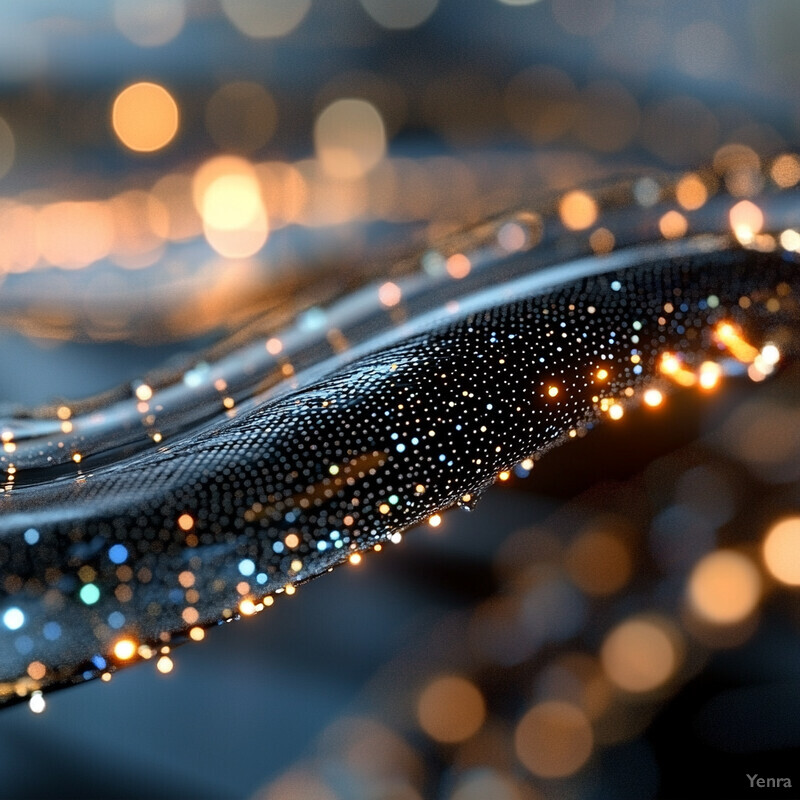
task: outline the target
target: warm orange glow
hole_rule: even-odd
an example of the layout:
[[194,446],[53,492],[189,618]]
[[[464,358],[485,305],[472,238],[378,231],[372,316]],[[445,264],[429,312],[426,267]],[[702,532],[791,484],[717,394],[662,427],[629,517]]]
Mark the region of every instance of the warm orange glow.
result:
[[188,625],[193,625],[198,621],[199,617],[199,612],[193,607],[187,607],[183,609],[181,616],[184,621]]
[[596,201],[585,192],[576,190],[565,194],[559,204],[559,213],[564,226],[571,230],[584,230],[594,224],[597,218],[598,212]]
[[446,270],[450,276],[456,279],[460,279],[466,277],[469,273],[471,269],[471,263],[468,257],[460,253],[458,253],[451,256],[446,260],[445,265]]
[[637,693],[651,691],[665,683],[673,674],[677,666],[677,654],[671,629],[659,621],[646,618],[633,618],[622,623],[613,629],[606,638],[601,649],[601,659],[606,673],[611,681],[624,690]]
[[428,523],[430,526],[435,528],[441,526],[442,519],[439,514],[434,514],[428,519]]
[[190,638],[194,641],[202,641],[205,637],[205,631],[201,628],[195,627],[190,629],[189,634]]
[[764,541],[762,551],[764,561],[767,568],[775,579],[790,586],[800,586],[800,517],[795,516],[783,519],[774,524],[768,532]]
[[153,395],[153,391],[149,386],[145,384],[141,384],[136,388],[135,393],[138,400],[145,402],[151,399]]
[[285,537],[284,542],[285,546],[290,549],[295,549],[300,543],[300,537],[294,533],[290,533]]
[[166,655],[162,655],[156,663],[157,670],[163,674],[167,674],[173,670],[174,664],[171,658]]
[[84,267],[107,256],[111,251],[114,241],[114,221],[110,210],[106,204],[94,201],[78,202],[69,201],[52,203],[41,207],[36,216],[36,246],[41,257],[51,264],[69,269]]
[[161,149],[171,141],[177,133],[179,121],[178,106],[168,91],[160,85],[148,82],[139,82],[127,87],[117,95],[112,108],[112,123],[114,131],[122,143],[130,149],[139,152],[151,152]]
[[510,472],[504,470],[498,473],[498,480],[502,481],[506,481],[509,480],[510,476]]
[[195,522],[191,515],[184,513],[178,518],[177,523],[181,530],[186,531],[190,531],[194,526]]
[[596,378],[600,381],[605,381],[610,376],[607,370],[601,367],[596,374]]
[[559,394],[559,390],[557,386],[552,385],[547,388],[547,395],[551,398],[555,398]]
[[736,238],[743,244],[748,244],[752,242],[756,234],[760,232],[764,223],[764,219],[762,211],[752,201],[742,200],[732,207],[729,213],[730,224]]
[[659,407],[663,403],[664,399],[662,392],[656,389],[649,389],[644,394],[644,403],[651,408]]
[[474,735],[483,724],[486,713],[484,698],[479,690],[471,681],[456,675],[448,675],[437,678],[427,685],[419,697],[417,708],[417,716],[420,727],[432,738],[439,742],[454,743],[463,741]]
[[379,299],[382,305],[386,307],[392,307],[396,305],[400,302],[402,295],[401,289],[394,282],[386,282],[379,287],[378,294]]
[[749,558],[733,550],[719,550],[706,556],[697,563],[690,576],[688,586],[688,598],[691,606],[695,613],[707,622],[720,625],[729,625],[742,622],[754,613],[761,595],[762,583],[760,574]]
[[355,566],[359,565],[362,561],[362,556],[358,553],[354,553],[350,555],[348,560],[351,565]]
[[221,157],[205,164],[196,174],[193,188],[196,203],[200,192],[199,205],[206,240],[220,254],[229,258],[245,258],[253,255],[264,246],[270,233],[260,185],[253,168],[246,162],[228,157]]
[[688,223],[685,217],[678,212],[673,210],[665,213],[659,221],[659,229],[664,238],[669,239],[679,238],[685,235],[688,229]]
[[707,361],[701,364],[699,374],[699,386],[705,390],[711,390],[717,387],[722,376],[722,369],[719,364],[711,361]]
[[738,330],[730,323],[721,323],[716,327],[714,332],[717,340],[725,346],[736,359],[744,363],[750,363],[754,361],[759,354],[758,350],[750,344],[743,338]]
[[776,158],[772,165],[770,172],[772,178],[779,187],[783,188],[789,188],[796,185],[800,180],[800,160],[796,155],[790,154],[784,154]]
[[660,372],[668,377],[674,382],[682,386],[692,386],[696,383],[697,379],[695,374],[689,370],[685,369],[678,357],[671,353],[664,353],[659,363],[659,368]]
[[28,664],[27,671],[28,675],[34,680],[40,680],[44,678],[46,674],[46,667],[41,661],[34,661]]
[[614,403],[609,406],[608,413],[610,418],[616,421],[621,419],[624,415],[624,409],[619,403]]
[[249,616],[254,614],[256,610],[255,604],[250,598],[245,598],[240,602],[239,606],[239,610],[241,614],[245,616]]
[[691,173],[682,177],[678,182],[675,189],[678,202],[682,207],[688,210],[695,210],[703,206],[708,198],[708,191],[703,181],[695,174]]
[[272,355],[276,355],[280,353],[283,349],[283,345],[280,339],[274,338],[270,338],[266,343],[266,350]]
[[317,119],[314,128],[314,137],[317,155],[323,171],[332,178],[343,180],[361,179],[383,159],[386,148],[386,134],[382,117],[374,105],[362,99],[344,98],[333,102],[323,110]]
[[114,656],[121,661],[130,660],[136,653],[136,643],[130,639],[125,638],[116,642],[113,649]]
[[552,700],[537,704],[524,715],[516,727],[514,738],[515,751],[522,764],[535,775],[544,778],[562,778],[576,773],[586,762],[591,754],[594,741],[591,725],[582,710],[570,703]]

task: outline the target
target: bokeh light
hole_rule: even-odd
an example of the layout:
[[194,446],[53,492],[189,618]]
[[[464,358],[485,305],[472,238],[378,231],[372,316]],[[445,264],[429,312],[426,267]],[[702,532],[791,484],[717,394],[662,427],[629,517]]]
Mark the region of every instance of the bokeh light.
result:
[[178,130],[179,119],[178,106],[171,94],[163,86],[149,82],[138,82],[127,87],[118,94],[114,101],[112,109],[112,123],[114,131],[122,144],[134,151],[146,153],[160,150],[172,141]]
[[514,737],[515,752],[522,764],[536,776],[546,778],[561,778],[575,773],[586,763],[592,752],[594,739],[591,726],[585,714],[573,704],[553,700],[537,704],[524,715],[516,726]]
[[383,121],[377,109],[368,101],[346,97],[334,102],[324,109],[317,119],[314,128],[314,138],[317,155],[325,173],[334,178],[349,180],[361,178],[379,163],[386,151],[386,136]]
[[596,201],[586,192],[579,190],[574,190],[564,195],[559,204],[559,213],[563,223],[569,230],[583,230],[593,225],[597,218],[598,212]]
[[442,743],[454,743],[463,741],[474,735],[483,724],[486,714],[485,701],[479,689],[469,680],[457,675],[446,675],[434,679],[422,690],[417,705],[417,716],[420,727],[432,738]]
[[185,0],[115,0],[113,10],[114,23],[121,33],[132,42],[141,47],[159,47],[171,41],[182,31],[185,22],[186,14]]
[[284,36],[294,30],[306,16],[311,6],[311,0],[261,0],[219,0],[223,11],[233,25],[246,36],[254,38],[275,38]]
[[729,550],[719,550],[706,556],[697,563],[690,576],[688,586],[688,597],[692,610],[702,619],[710,623],[720,625],[730,625],[743,622],[754,612],[761,595],[762,581],[758,570],[750,559],[737,551]]
[[661,686],[672,677],[677,667],[678,659],[674,633],[665,621],[652,617],[637,617],[621,623],[608,634],[602,645],[601,658],[605,670],[610,680],[620,688],[633,693],[649,692]]
[[782,583],[792,586],[800,586],[800,517],[794,516],[780,520],[770,528],[765,538],[762,551],[765,565],[774,578]]

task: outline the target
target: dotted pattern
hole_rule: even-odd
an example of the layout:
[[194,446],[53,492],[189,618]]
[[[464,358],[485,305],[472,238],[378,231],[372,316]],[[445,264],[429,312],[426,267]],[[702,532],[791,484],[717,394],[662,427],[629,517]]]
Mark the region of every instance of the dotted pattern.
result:
[[3,494],[0,522],[0,699],[11,703],[37,691],[90,679],[181,641],[197,630],[270,605],[274,597],[354,556],[398,539],[401,532],[437,512],[457,504],[472,503],[500,472],[586,430],[659,379],[659,360],[667,350],[678,354],[686,367],[730,356],[712,332],[723,319],[741,327],[750,342],[780,341],[785,351],[798,335],[796,296],[800,283],[793,255],[734,249],[686,258],[658,259],[617,271],[583,278],[446,323],[366,356],[305,387],[177,444],[77,477],[13,489]]

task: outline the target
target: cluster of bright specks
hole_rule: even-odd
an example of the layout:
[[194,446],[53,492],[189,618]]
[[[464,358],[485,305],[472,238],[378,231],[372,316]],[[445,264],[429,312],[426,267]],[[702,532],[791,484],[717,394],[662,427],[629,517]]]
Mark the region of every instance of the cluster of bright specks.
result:
[[[358,314],[350,297],[326,310],[310,308],[284,333],[254,340],[212,362],[201,361],[165,382],[137,381],[109,402],[55,407],[52,419],[19,420],[1,432],[6,478],[0,498],[0,643],[6,655],[0,668],[0,702],[27,697],[39,707],[41,690],[109,674],[121,664],[154,657],[161,672],[171,670],[170,647],[182,640],[202,640],[204,627],[261,611],[302,582],[342,563],[359,564],[364,553],[400,541],[403,531],[424,519],[435,528],[448,506],[472,506],[491,482],[529,473],[537,457],[558,442],[582,435],[600,419],[620,420],[631,401],[658,408],[670,384],[714,389],[724,372],[743,372],[760,381],[796,346],[798,279],[794,253],[800,249],[800,233],[763,234],[764,213],[750,201],[722,204],[722,217],[710,229],[731,228],[736,242],[721,236],[679,249],[672,243],[625,252],[623,261],[603,255],[661,230],[666,216],[629,217],[612,231],[597,225],[601,197],[573,191],[559,200],[550,218],[524,212],[476,230],[467,256],[462,235],[415,262],[424,275],[363,288]],[[652,179],[640,179],[625,190],[643,208],[653,207],[669,193]],[[588,251],[599,259],[546,269],[551,264]],[[395,326],[413,312],[405,337]],[[128,457],[111,462],[117,448],[127,448]],[[67,467],[76,475],[48,483]],[[136,455],[146,441],[161,446]],[[336,352],[345,359],[320,364]]]
[[141,658],[155,658],[162,673],[171,670],[170,647],[212,624],[261,611],[280,593],[293,594],[296,585],[341,563],[358,564],[364,552],[399,540],[403,530],[426,519],[435,527],[444,508],[473,503],[494,479],[506,480],[513,468],[529,471],[536,457],[557,442],[580,434],[602,417],[621,418],[625,402],[639,395],[652,407],[663,399],[654,381],[711,386],[729,363],[772,368],[797,334],[797,267],[776,254],[736,249],[688,257],[643,259],[626,269],[585,276],[459,317],[358,359],[295,392],[272,400],[193,438],[68,481],[18,488],[5,494],[0,530],[0,562],[3,568],[0,638],[4,654],[0,692],[8,701],[54,686],[94,677]]

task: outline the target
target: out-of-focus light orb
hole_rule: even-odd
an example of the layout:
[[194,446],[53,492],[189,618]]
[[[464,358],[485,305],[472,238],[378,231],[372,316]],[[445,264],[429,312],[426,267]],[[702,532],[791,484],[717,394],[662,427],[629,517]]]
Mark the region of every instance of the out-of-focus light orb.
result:
[[410,29],[416,27],[426,21],[438,6],[438,0],[403,0],[399,2],[395,0],[360,0],[362,6],[372,19],[383,27],[390,29]]
[[163,674],[167,674],[172,671],[174,667],[174,663],[170,657],[166,655],[162,655],[158,660],[156,666],[158,671]]
[[223,11],[233,25],[246,36],[254,38],[274,38],[284,36],[296,28],[303,21],[311,6],[311,0],[220,0]]
[[10,630],[17,630],[23,626],[25,622],[25,616],[21,609],[17,607],[11,607],[4,612],[3,615],[2,620],[5,627]]
[[277,122],[277,106],[271,94],[260,84],[247,81],[238,81],[221,86],[211,97],[206,108],[206,127],[214,142],[222,149],[236,152],[251,153],[263,147],[273,135]]
[[486,714],[485,701],[479,689],[470,681],[458,675],[445,675],[435,679],[424,688],[417,703],[417,716],[420,726],[429,736],[437,741],[447,743],[455,743],[463,741],[474,735],[483,724]]
[[113,650],[114,654],[117,659],[125,661],[126,660],[130,660],[136,653],[136,645],[131,639],[122,639],[115,643]]
[[0,178],[4,177],[9,171],[13,165],[15,158],[15,139],[12,130],[6,121],[0,116]]
[[41,691],[37,690],[32,693],[32,694],[29,700],[29,707],[32,712],[36,714],[40,714],[43,713],[46,707],[46,702]]
[[559,204],[559,214],[565,227],[571,230],[583,230],[591,226],[596,221],[598,214],[597,203],[588,193],[578,190],[573,190],[563,196]]
[[623,690],[634,693],[651,691],[662,685],[673,675],[678,663],[674,635],[662,622],[647,618],[633,618],[621,623],[608,634],[601,648],[601,658],[604,669],[609,679]]
[[204,195],[202,216],[204,221],[204,233],[209,244],[222,255],[231,258],[244,258],[254,255],[266,242],[269,232],[266,214],[261,197],[259,183],[252,177],[234,174],[217,177],[209,186]]
[[522,764],[536,776],[546,778],[562,778],[576,773],[586,762],[591,754],[593,746],[593,735],[591,726],[585,714],[576,706],[570,703],[553,700],[537,704],[524,715],[517,725],[514,737],[516,754]]
[[212,227],[224,230],[231,230],[247,226],[262,210],[259,184],[247,175],[232,174],[219,176],[208,186],[203,197],[202,215],[205,222]]
[[762,551],[765,565],[774,578],[783,583],[792,586],[800,586],[800,517],[795,516],[780,520],[769,529],[764,541]]
[[701,618],[707,622],[720,625],[730,625],[742,622],[753,613],[760,599],[762,588],[762,581],[758,570],[748,557],[732,550],[719,550],[706,556],[696,564],[690,576],[688,586],[688,597],[692,610]]
[[363,99],[345,98],[333,102],[323,110],[317,119],[314,128],[314,138],[317,155],[324,172],[332,178],[351,180],[361,178],[381,161],[386,151],[386,135],[383,120],[375,106]]
[[203,220],[203,231],[208,242],[219,254],[229,258],[246,258],[255,254],[265,243],[269,234],[268,218],[261,191],[261,185],[252,164],[242,158],[231,156],[219,156],[209,160],[199,167],[192,180],[192,199]]
[[115,0],[113,12],[114,24],[123,35],[133,43],[142,47],[155,47],[163,45],[175,38],[182,31],[186,17],[186,9],[184,0]]
[[782,188],[789,188],[796,185],[800,180],[800,160],[796,155],[790,154],[783,154],[775,159],[770,170],[770,174],[774,182]]
[[679,238],[685,235],[688,229],[688,222],[684,216],[676,211],[672,210],[665,213],[659,220],[659,229],[662,235],[667,239],[674,239]]
[[643,400],[648,407],[656,408],[663,404],[664,398],[662,392],[657,389],[649,389],[644,394]]
[[679,179],[675,189],[676,198],[681,206],[687,210],[695,210],[703,206],[708,198],[708,190],[702,179],[697,175],[693,173],[688,173]]
[[750,201],[744,200],[739,202],[730,209],[729,216],[730,224],[733,231],[739,241],[745,244],[749,243],[762,228],[764,223],[764,218],[763,213],[760,208]]
[[138,82],[123,89],[115,98],[112,109],[112,124],[115,133],[123,145],[136,152],[153,152],[161,149],[171,142],[178,130],[179,118],[178,106],[171,94],[162,86],[151,82]]

